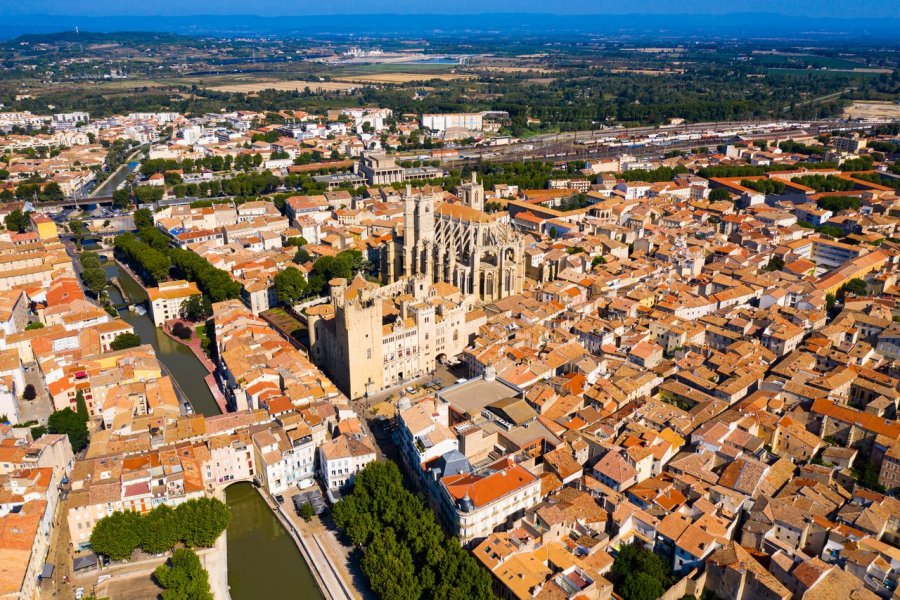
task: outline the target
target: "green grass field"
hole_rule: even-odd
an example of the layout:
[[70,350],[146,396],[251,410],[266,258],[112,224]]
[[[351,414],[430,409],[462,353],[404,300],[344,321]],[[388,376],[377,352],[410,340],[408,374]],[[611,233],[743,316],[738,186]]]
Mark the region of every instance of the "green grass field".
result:
[[758,54],[753,54],[751,63],[776,67],[780,66],[794,68],[804,68],[808,66],[815,68],[840,69],[849,69],[865,67],[865,62],[859,62],[837,57],[830,57],[815,55]]

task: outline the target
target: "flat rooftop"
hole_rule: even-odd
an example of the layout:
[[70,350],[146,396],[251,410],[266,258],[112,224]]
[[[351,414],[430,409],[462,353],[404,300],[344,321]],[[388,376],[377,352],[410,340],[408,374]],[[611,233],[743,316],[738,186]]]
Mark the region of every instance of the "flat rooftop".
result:
[[523,393],[517,388],[499,379],[488,380],[477,378],[445,388],[438,392],[438,397],[451,405],[457,412],[473,416],[480,415],[483,409],[489,405],[501,400],[511,397],[520,397]]

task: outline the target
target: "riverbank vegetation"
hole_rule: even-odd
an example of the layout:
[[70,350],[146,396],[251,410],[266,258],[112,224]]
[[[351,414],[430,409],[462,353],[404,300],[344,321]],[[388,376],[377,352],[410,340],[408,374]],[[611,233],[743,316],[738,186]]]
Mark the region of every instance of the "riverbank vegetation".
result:
[[422,501],[404,487],[398,466],[391,462],[374,462],[357,475],[353,491],[334,507],[334,519],[339,528],[362,553],[362,569],[375,593],[384,600],[412,600],[420,598],[435,598],[474,600],[493,598],[490,575],[460,545],[457,539],[446,536],[436,521],[433,513]]

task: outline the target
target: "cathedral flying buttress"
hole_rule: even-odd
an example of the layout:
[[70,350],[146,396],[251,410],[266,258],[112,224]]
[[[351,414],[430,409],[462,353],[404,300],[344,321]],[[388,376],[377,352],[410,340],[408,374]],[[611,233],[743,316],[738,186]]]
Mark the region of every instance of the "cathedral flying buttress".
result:
[[423,274],[432,282],[446,282],[455,286],[464,294],[473,294],[483,301],[491,302],[521,292],[524,278],[523,244],[520,235],[509,225],[507,213],[484,213],[484,189],[473,176],[471,182],[463,183],[457,190],[460,202],[442,202],[440,193],[407,189],[404,198],[404,219],[402,236],[386,249],[383,263],[385,278],[389,284],[401,277]]

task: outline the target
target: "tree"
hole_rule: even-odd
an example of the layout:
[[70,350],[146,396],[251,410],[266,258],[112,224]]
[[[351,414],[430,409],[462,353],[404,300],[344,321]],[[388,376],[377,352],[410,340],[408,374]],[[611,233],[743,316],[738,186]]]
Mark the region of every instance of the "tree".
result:
[[34,385],[29,383],[25,387],[23,391],[23,399],[30,401],[36,399],[37,395],[36,389],[35,389]]
[[182,304],[182,313],[184,317],[194,322],[205,321],[212,317],[212,306],[208,298],[202,295],[196,295],[191,297]]
[[305,264],[311,261],[312,257],[308,251],[304,247],[299,247],[296,252],[293,258],[293,262],[297,264]]
[[45,327],[44,323],[43,323],[39,321],[34,321],[36,322],[30,322],[25,326],[25,330],[30,330],[41,329]]
[[559,232],[556,226],[552,226],[550,229],[548,234],[551,239],[557,239],[559,236]]
[[79,256],[79,261],[83,269],[94,268],[101,268],[102,266],[99,256],[96,252],[84,251]]
[[315,514],[315,510],[313,506],[308,502],[302,505],[299,510],[299,516],[307,522],[309,522]]
[[175,510],[178,521],[181,538],[185,545],[191,546],[212,547],[219,536],[227,527],[231,519],[230,509],[222,502],[214,498],[200,498],[180,504]]
[[781,270],[785,264],[784,260],[781,256],[773,255],[764,270],[768,272],[777,271]]
[[821,198],[816,202],[819,208],[830,211],[834,213],[838,213],[845,210],[858,209],[861,205],[861,199],[858,197],[834,196],[826,196]]
[[836,301],[836,296],[830,293],[826,295],[825,299],[826,303],[826,308],[829,312],[834,309]]
[[356,477],[353,490],[335,505],[333,514],[336,525],[362,552],[362,569],[378,597],[397,599],[415,598],[492,599],[490,575],[459,544],[456,538],[448,538],[438,524],[433,513],[413,494],[405,488],[397,464],[389,462],[368,464]]
[[177,322],[172,328],[172,334],[179,338],[183,340],[189,340],[192,336],[192,332],[190,328],[185,325],[181,322]]
[[140,536],[141,516],[137,513],[130,511],[117,511],[103,518],[94,527],[90,539],[92,548],[95,553],[107,556],[112,560],[121,560],[128,559],[141,542]]
[[611,571],[615,591],[626,600],[657,600],[668,586],[670,575],[669,567],[660,556],[646,549],[638,543],[632,543],[619,548],[614,562]]
[[119,209],[126,209],[131,206],[131,199],[128,189],[122,188],[114,191],[112,195],[113,203],[113,207]]
[[142,208],[135,211],[133,215],[135,226],[138,230],[148,227],[152,227],[154,223],[152,212],[148,209]]
[[731,195],[728,191],[723,188],[716,188],[710,191],[709,198],[712,201],[731,200]]
[[844,294],[852,294],[858,296],[863,296],[867,295],[867,285],[865,281],[858,278],[854,278],[847,282],[843,287]]
[[140,530],[140,547],[149,554],[157,554],[168,551],[178,543],[180,533],[175,510],[165,504],[160,504],[142,518]]
[[78,219],[71,219],[68,224],[69,229],[73,236],[75,242],[80,248],[85,232],[87,231],[87,227],[85,223]]
[[844,234],[843,230],[839,227],[834,225],[829,225],[827,224],[816,228],[816,231],[821,234],[826,235],[830,237],[837,238],[843,236]]
[[131,333],[124,333],[118,335],[110,344],[110,349],[117,351],[139,346],[141,345],[141,339],[137,334]]
[[20,210],[16,209],[5,216],[4,223],[7,230],[21,233],[26,231],[30,224],[30,220],[28,216]]
[[94,268],[92,267],[83,271],[81,275],[85,285],[95,296],[99,296],[102,291],[106,288],[107,282],[107,277],[105,271],[101,268]]
[[289,237],[285,242],[285,246],[292,246],[299,247],[307,245],[308,241],[303,237],[301,236]]
[[626,600],[656,600],[662,596],[665,590],[661,582],[650,575],[642,572],[638,572],[627,578],[621,587],[620,595]]
[[276,296],[279,302],[288,305],[293,305],[303,296],[307,288],[306,281],[301,272],[293,266],[286,268],[275,276],[274,281],[276,292]]
[[82,391],[78,390],[76,394],[76,413],[86,424],[89,419],[89,413],[85,398]]
[[139,204],[152,204],[161,200],[165,192],[165,186],[154,186],[142,185],[135,188],[134,193]]
[[49,182],[44,187],[40,195],[42,200],[49,201],[58,201],[64,199],[64,194],[59,184],[55,182]]
[[193,551],[186,549],[177,549],[167,563],[159,566],[154,572],[154,577],[159,584],[164,589],[161,595],[163,600],[213,600],[213,595],[210,587],[208,573],[202,566],[198,557]]
[[67,435],[71,444],[73,451],[77,453],[86,447],[88,442],[88,431],[86,421],[73,410],[67,407],[50,415],[48,419],[47,428],[50,433]]

